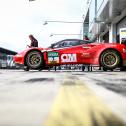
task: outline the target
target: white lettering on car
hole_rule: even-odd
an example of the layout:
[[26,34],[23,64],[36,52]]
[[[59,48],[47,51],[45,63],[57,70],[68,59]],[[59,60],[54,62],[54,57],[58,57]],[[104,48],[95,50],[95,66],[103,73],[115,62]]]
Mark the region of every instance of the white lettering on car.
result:
[[62,54],[61,57],[61,62],[77,62],[77,58],[76,54]]

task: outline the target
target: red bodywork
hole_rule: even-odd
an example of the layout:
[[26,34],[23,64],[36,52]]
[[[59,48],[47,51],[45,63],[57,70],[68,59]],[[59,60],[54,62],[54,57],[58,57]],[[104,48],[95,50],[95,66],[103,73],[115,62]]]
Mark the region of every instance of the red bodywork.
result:
[[67,64],[84,64],[95,65],[99,65],[99,59],[102,52],[108,49],[112,49],[117,51],[120,55],[122,60],[122,65],[125,66],[126,66],[126,46],[122,44],[112,43],[91,43],[89,44],[85,44],[71,47],[59,48],[52,49],[50,48],[29,48],[18,54],[14,56],[14,62],[20,64],[25,65],[25,58],[29,51],[36,50],[40,51],[43,55],[44,56],[45,66],[51,66]]

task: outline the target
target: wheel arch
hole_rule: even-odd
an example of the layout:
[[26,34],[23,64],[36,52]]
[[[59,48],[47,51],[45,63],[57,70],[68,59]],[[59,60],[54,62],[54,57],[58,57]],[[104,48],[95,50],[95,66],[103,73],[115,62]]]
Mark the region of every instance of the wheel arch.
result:
[[116,49],[114,48],[108,48],[103,50],[102,50],[99,56],[99,65],[101,66],[100,60],[101,56],[105,51],[110,50],[116,51],[119,56],[120,56],[120,61],[121,59],[119,66],[122,65],[122,61],[123,61],[121,53]]

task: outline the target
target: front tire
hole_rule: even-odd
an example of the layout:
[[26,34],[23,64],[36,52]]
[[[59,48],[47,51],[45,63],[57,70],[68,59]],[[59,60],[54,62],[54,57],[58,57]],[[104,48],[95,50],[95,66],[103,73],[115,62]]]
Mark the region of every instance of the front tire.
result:
[[100,65],[105,69],[112,70],[116,68],[120,65],[121,61],[121,58],[119,54],[116,50],[115,50],[110,49],[105,51],[101,54],[100,59]]
[[34,51],[31,51],[27,54],[26,59],[27,60],[25,60],[28,68],[35,69],[41,69],[44,63],[43,56],[44,55],[40,54],[42,53],[36,50],[32,50]]

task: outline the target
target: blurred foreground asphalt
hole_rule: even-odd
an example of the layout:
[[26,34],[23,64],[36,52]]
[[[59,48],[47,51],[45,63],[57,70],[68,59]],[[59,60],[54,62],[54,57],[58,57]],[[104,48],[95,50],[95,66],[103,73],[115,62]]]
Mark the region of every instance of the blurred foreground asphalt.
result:
[[126,126],[126,72],[122,72],[118,71],[110,72],[94,71],[90,72],[84,71],[85,72],[77,71],[32,71],[26,72],[22,70],[0,70],[0,126]]

